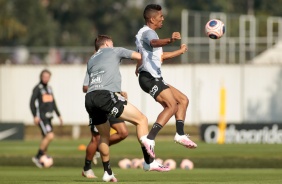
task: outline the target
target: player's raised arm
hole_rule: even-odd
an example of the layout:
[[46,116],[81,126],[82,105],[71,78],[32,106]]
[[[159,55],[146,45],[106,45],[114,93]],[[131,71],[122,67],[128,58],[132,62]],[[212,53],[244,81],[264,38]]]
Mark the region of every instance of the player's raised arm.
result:
[[162,56],[163,61],[164,60],[179,56],[180,55],[186,52],[187,50],[188,52],[188,48],[186,44],[182,44],[180,47],[180,49],[175,51],[169,52],[164,52]]
[[141,60],[142,58],[141,59],[141,54],[137,52],[134,51],[131,56],[131,59],[137,60]]
[[181,38],[181,34],[178,32],[173,32],[171,38],[159,39],[154,39],[150,41],[150,45],[153,47],[160,47],[165,46],[169,44],[175,42],[173,41],[180,40]]

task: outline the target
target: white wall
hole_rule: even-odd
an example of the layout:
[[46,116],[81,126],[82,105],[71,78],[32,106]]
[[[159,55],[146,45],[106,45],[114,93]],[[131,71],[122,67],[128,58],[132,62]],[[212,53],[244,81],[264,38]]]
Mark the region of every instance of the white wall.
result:
[[[222,86],[226,87],[226,118],[227,122],[239,123],[243,121],[262,122],[278,121],[282,122],[282,65],[250,65],[243,67],[239,65],[164,65],[162,70],[165,81],[170,84],[179,89],[189,97],[190,101],[187,113],[186,123],[195,124],[206,122],[217,122],[219,118],[219,93]],[[32,124],[32,118],[29,106],[29,102],[32,90],[39,80],[39,75],[44,66],[0,66],[0,121],[20,121],[28,124]],[[53,88],[58,107],[66,124],[87,124],[88,117],[84,107],[84,95],[82,92],[82,84],[85,72],[85,66],[81,65],[55,65],[47,67],[53,72],[50,84]],[[122,89],[128,92],[130,102],[139,108],[148,118],[150,123],[154,122],[158,114],[163,109],[152,97],[142,91],[138,83],[138,78],[134,75],[135,65],[130,66],[126,65],[121,67],[121,71],[123,78]],[[54,118],[54,123],[58,122],[57,118]],[[173,117],[169,123],[174,123]]]

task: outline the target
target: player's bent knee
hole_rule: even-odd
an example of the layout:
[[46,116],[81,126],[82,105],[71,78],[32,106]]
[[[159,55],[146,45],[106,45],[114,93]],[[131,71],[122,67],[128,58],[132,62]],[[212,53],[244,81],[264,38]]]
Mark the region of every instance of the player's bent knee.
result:
[[146,116],[142,114],[141,119],[140,117],[140,121],[143,125],[144,124],[148,125],[148,120]]
[[49,141],[52,141],[53,140],[55,136],[53,132],[51,132],[47,134],[46,137]]
[[178,107],[177,103],[173,103],[169,106],[168,107],[172,114],[174,114],[178,111]]
[[100,139],[110,139],[110,134],[103,134],[105,135],[100,135]]
[[119,133],[120,137],[122,140],[126,138],[126,136],[127,138],[129,134],[128,131],[123,131]]
[[187,96],[184,96],[181,101],[181,104],[184,104],[182,105],[187,107],[189,104],[189,100]]
[[98,142],[98,140],[99,140],[97,136],[92,136],[91,141],[89,142],[94,143]]
[[176,106],[178,105],[174,106],[173,113],[174,115],[178,110],[178,106]]

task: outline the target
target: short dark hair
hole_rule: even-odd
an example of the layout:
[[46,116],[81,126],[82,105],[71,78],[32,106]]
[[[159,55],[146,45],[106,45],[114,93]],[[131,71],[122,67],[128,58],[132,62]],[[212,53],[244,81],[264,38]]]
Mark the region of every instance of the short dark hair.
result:
[[51,72],[47,69],[45,69],[41,71],[40,76],[40,81],[42,79],[43,73],[48,73],[51,77]]
[[98,51],[99,49],[106,41],[111,40],[112,42],[112,38],[110,36],[104,35],[98,35],[96,39],[95,40],[95,51]]
[[152,17],[152,14],[158,12],[156,11],[161,11],[162,9],[162,7],[160,5],[156,4],[150,4],[146,6],[143,13],[143,16],[146,22]]

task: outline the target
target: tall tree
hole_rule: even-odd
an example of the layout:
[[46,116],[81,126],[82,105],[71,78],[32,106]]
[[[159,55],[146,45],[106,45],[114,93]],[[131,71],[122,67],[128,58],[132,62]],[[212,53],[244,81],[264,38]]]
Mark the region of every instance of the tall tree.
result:
[[0,10],[1,8],[0,15],[0,42],[2,46],[8,45],[12,45],[14,44],[14,40],[22,36],[28,35],[27,34],[27,27],[22,23],[18,20],[18,19],[13,13],[15,7],[12,1],[4,0],[0,0]]

